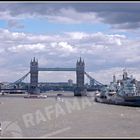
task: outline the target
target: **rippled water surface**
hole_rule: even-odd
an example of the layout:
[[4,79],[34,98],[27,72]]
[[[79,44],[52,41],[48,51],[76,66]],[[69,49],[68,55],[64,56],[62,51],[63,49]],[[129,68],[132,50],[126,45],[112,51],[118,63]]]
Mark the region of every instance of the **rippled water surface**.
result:
[[0,120],[2,129],[1,136],[6,137],[10,136],[11,137],[140,137],[140,107],[131,107],[110,105],[97,103],[94,102],[94,98],[91,94],[87,97],[74,97],[72,92],[60,92],[65,95],[63,97],[57,98],[56,95],[59,92],[51,92],[45,94],[49,97],[45,99],[27,99],[22,96],[0,96]]

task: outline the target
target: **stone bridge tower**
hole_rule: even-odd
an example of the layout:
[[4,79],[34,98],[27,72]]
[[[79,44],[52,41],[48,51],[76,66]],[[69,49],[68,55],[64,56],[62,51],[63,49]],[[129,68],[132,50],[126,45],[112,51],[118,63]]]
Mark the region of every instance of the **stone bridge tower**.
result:
[[38,85],[38,61],[34,59],[36,58],[34,56],[33,62],[31,59],[30,66],[30,93],[37,93]]
[[82,62],[81,58],[81,56],[79,61],[77,61],[76,66],[76,79],[77,83],[76,88],[74,92],[74,95],[77,96],[81,96],[86,94],[86,93],[84,85],[84,80],[85,66],[84,59]]

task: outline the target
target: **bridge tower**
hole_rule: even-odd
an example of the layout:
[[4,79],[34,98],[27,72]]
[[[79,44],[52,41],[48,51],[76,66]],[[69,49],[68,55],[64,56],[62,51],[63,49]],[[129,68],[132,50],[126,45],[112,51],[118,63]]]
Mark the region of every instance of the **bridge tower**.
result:
[[85,66],[84,59],[82,62],[81,58],[81,56],[79,61],[77,61],[76,66],[76,79],[77,83],[76,88],[74,92],[74,95],[77,96],[81,96],[85,94],[86,93],[84,85],[84,80]]
[[33,62],[31,59],[30,66],[30,93],[38,93],[38,90],[37,92],[38,88],[38,61],[34,59],[36,58],[34,56]]

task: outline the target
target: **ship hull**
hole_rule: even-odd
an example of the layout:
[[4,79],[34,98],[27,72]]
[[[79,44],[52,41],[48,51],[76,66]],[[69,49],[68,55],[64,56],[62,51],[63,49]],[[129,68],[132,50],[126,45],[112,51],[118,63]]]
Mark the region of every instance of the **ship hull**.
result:
[[96,97],[95,95],[95,102],[103,103],[108,104],[116,105],[129,106],[136,107],[140,107],[140,97],[136,98],[137,97],[133,97],[131,98],[132,97],[126,98],[122,98],[122,100],[116,100],[118,99],[114,100],[105,98]]

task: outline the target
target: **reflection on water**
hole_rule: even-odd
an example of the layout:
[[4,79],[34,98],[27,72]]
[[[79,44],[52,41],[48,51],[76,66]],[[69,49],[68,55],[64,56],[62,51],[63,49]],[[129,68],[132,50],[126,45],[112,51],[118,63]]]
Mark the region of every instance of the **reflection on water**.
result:
[[[88,97],[74,97],[72,92],[52,92],[54,91],[45,93],[48,97],[45,99],[25,99],[24,96],[13,96],[15,95],[7,96],[1,96],[0,99],[1,104],[0,105],[0,121],[2,124],[2,136],[8,137],[140,137],[140,132],[139,134],[140,126],[140,107],[131,107],[110,105],[102,104],[94,102],[94,98],[92,93],[88,93]],[[61,97],[60,94],[64,94]]]

